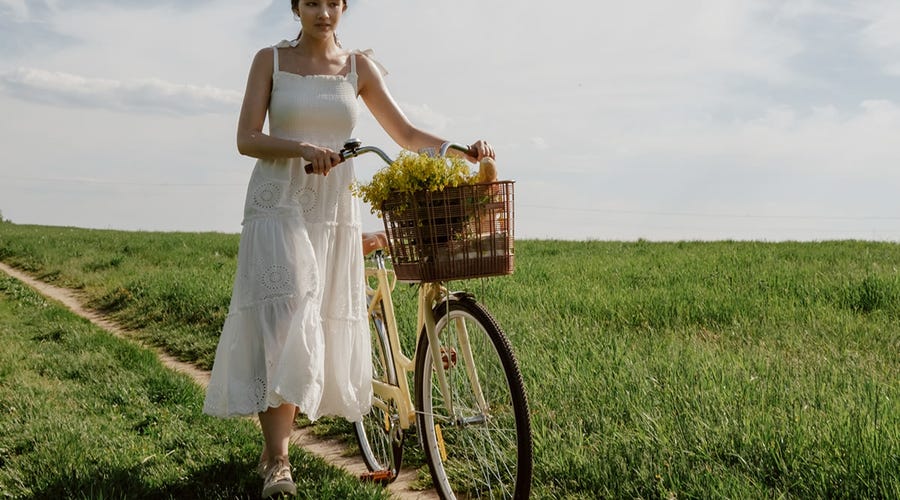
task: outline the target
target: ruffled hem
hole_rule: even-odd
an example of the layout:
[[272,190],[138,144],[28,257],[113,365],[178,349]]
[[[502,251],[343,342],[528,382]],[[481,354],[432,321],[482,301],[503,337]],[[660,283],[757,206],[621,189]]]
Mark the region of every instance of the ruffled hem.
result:
[[[223,418],[253,415],[283,404],[295,404],[311,421],[330,414],[355,422],[369,411],[372,399],[371,370],[371,349],[367,319],[321,318],[310,308],[293,301],[283,301],[229,316],[223,329],[203,409],[204,413]],[[293,311],[287,326],[276,318],[284,318],[287,311]],[[273,334],[280,329],[288,329],[285,338]]]

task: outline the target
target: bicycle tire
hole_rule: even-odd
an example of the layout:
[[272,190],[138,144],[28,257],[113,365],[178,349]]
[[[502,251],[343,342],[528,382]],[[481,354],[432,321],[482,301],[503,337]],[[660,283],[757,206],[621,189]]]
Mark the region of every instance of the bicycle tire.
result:
[[[385,402],[388,412],[376,405],[373,400],[373,405],[369,413],[363,416],[362,420],[354,423],[356,438],[364,461],[370,472],[387,471],[391,472],[383,482],[390,482],[397,478],[402,464],[402,451],[403,432],[399,425],[396,408],[391,401]],[[379,314],[374,312],[370,318],[370,330],[372,334],[372,347],[373,379],[392,385],[397,385],[398,381],[386,328],[384,322],[384,308],[382,304]]]
[[[442,364],[450,368],[446,370],[455,415],[448,415],[435,372],[427,334],[423,330],[417,348],[415,379],[417,425],[435,488],[443,499],[454,499],[457,495],[467,498],[528,498],[531,486],[533,449],[527,398],[517,361],[506,336],[493,318],[482,306],[466,295],[456,295],[434,307],[436,327],[442,346]],[[486,416],[478,407],[465,366],[465,357],[457,344],[460,320],[466,326],[479,382],[489,409]]]

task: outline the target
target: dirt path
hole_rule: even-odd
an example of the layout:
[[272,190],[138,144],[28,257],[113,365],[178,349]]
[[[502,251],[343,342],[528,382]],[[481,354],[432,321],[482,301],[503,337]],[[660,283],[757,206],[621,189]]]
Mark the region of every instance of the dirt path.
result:
[[[123,328],[101,315],[84,307],[76,294],[71,290],[54,286],[36,279],[25,273],[0,262],[0,270],[33,288],[46,297],[61,303],[76,314],[117,336],[136,342]],[[358,477],[367,469],[359,456],[346,456],[346,446],[337,441],[319,438],[306,429],[298,429],[293,432],[292,443],[322,458],[330,464],[343,469],[349,474]],[[416,491],[411,489],[409,484],[417,478],[414,470],[404,469],[396,480],[386,488],[397,499],[438,499],[437,494],[433,491]],[[142,344],[146,348],[153,350],[167,367],[189,376],[198,384],[205,389],[209,383],[210,373],[188,363],[182,362],[156,348]]]

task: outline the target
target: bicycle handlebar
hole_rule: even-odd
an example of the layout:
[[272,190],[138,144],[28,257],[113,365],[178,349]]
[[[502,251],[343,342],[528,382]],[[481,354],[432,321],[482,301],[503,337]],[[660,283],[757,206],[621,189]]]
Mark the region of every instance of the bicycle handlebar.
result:
[[[353,158],[365,153],[376,153],[385,163],[390,164],[394,162],[385,152],[378,148],[373,146],[362,146],[362,142],[358,139],[352,138],[347,140],[339,153],[342,161]],[[446,142],[442,144],[439,152],[439,156],[445,156],[449,149],[454,149],[470,156],[476,157],[477,153],[473,147],[451,142]],[[304,171],[308,174],[313,174],[313,169],[312,164],[307,164]]]

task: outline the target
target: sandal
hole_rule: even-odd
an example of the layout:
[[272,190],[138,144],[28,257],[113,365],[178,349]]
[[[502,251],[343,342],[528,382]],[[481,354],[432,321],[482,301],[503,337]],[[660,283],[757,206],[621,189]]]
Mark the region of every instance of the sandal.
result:
[[274,464],[268,469],[264,485],[262,491],[262,498],[269,498],[277,494],[296,496],[296,486],[291,475],[291,468],[286,457],[276,457]]

